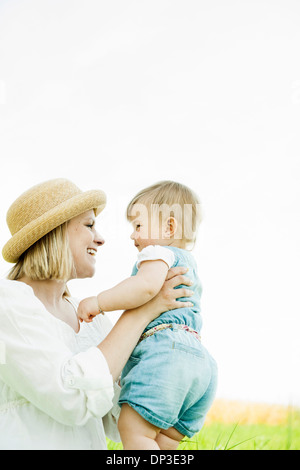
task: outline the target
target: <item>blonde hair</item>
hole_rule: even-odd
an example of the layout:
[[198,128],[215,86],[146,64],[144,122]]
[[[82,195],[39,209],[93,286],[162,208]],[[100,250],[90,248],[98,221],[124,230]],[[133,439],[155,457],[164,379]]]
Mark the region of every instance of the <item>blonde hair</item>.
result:
[[[69,245],[67,233],[67,221],[49,233],[39,240],[22,255],[10,271],[7,277],[10,280],[17,280],[25,276],[33,280],[61,280],[67,282],[71,277],[74,272],[74,264],[72,254]],[[65,295],[69,295],[68,290]]]
[[156,183],[140,191],[130,202],[127,207],[126,214],[127,220],[132,221],[132,217],[133,207],[138,204],[142,205],[151,210],[151,215],[157,213],[161,213],[163,218],[170,217],[174,217],[181,226],[181,234],[180,238],[186,245],[194,244],[196,241],[197,230],[202,220],[202,214],[200,201],[195,192],[188,187],[180,183],[168,180]]

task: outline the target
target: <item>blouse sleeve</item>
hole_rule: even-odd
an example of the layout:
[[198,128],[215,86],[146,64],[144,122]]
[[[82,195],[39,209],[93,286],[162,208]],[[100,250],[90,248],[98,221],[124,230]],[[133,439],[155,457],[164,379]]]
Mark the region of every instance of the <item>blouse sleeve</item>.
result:
[[0,364],[0,378],[17,393],[52,418],[65,425],[83,425],[92,417],[102,418],[113,407],[114,385],[105,357],[97,347],[92,347],[86,351],[75,355],[58,335],[57,320],[46,311],[41,303],[33,294],[31,288],[21,283],[13,281],[2,281],[0,285],[0,342],[2,346],[2,364]]
[[121,389],[115,382],[114,387],[115,396],[114,394],[113,406],[109,413],[103,417],[103,423],[105,434],[108,438],[115,442],[121,442],[121,440],[117,425],[120,415],[121,409],[118,403],[119,398]]
[[[113,406],[109,412],[102,418],[105,434],[108,438],[115,442],[120,442],[121,440],[118,429],[117,425],[120,414],[121,409],[119,403],[118,404],[121,388],[117,383],[114,383],[114,391]],[[89,325],[94,332],[92,342],[100,343],[109,333],[113,327],[112,323],[107,315],[99,315],[95,317],[93,322],[89,324]]]

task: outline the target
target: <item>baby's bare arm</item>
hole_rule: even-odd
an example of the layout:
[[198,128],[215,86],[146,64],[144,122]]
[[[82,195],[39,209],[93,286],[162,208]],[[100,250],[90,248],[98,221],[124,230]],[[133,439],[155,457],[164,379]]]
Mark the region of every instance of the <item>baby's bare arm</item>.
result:
[[126,279],[114,287],[100,293],[97,297],[99,306],[103,311],[126,310],[136,308],[146,303],[158,294],[166,278],[168,271],[168,266],[164,261],[158,260],[153,261],[146,261],[142,263],[138,272],[137,275]]

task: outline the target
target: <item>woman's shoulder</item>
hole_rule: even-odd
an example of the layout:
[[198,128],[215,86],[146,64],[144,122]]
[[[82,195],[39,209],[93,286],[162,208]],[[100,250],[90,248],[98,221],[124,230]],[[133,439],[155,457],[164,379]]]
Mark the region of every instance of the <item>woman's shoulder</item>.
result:
[[0,282],[0,296],[1,298],[6,297],[10,297],[11,295],[24,296],[34,296],[33,289],[29,286],[23,282],[18,281],[14,281],[6,279],[1,279]]
[[[5,279],[1,279],[0,282],[0,312],[8,315],[14,311],[22,311],[24,314],[27,312],[37,311],[41,309],[41,303],[35,295],[33,289],[28,285],[22,282],[18,281],[13,281]],[[23,308],[20,310],[20,306]]]

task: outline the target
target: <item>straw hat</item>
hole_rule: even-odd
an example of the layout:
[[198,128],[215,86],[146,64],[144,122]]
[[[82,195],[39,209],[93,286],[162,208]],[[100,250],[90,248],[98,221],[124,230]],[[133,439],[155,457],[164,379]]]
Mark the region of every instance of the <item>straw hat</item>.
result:
[[21,255],[36,242],[44,236],[65,222],[85,212],[94,209],[96,217],[103,210],[106,204],[106,197],[104,192],[100,190],[94,190],[83,192],[73,183],[65,179],[54,179],[35,186],[24,193],[15,201],[9,209],[7,215],[7,224],[13,237],[7,242],[2,251],[3,257],[7,262],[16,263]]

